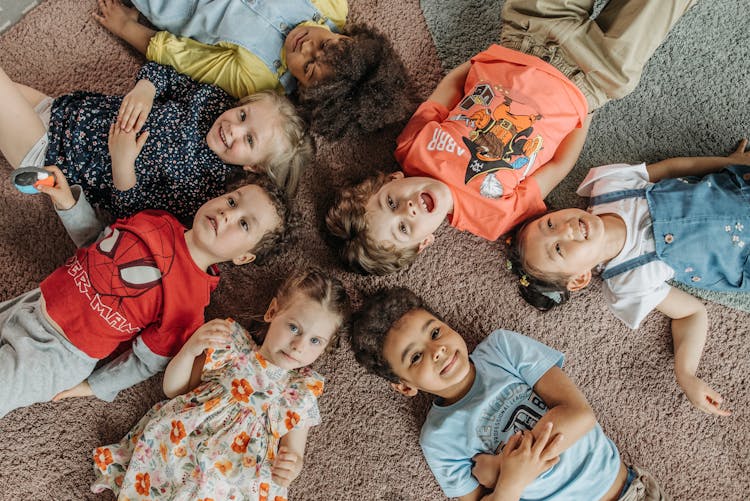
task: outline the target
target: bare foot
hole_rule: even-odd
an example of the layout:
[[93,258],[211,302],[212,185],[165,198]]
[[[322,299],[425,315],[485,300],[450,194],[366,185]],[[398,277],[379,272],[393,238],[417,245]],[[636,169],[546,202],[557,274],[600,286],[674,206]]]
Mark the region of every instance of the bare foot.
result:
[[130,22],[138,22],[138,11],[134,8],[127,8],[118,0],[97,0],[99,11],[92,13],[92,17],[98,21],[103,26],[112,33],[121,37],[125,26]]

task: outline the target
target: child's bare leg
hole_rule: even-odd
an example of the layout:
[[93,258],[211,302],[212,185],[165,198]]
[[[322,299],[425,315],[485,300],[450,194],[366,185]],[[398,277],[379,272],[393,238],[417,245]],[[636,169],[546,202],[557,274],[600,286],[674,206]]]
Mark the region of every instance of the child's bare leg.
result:
[[49,97],[43,93],[38,90],[17,82],[13,82],[17,88],[21,93],[32,108],[36,108],[43,100]]
[[118,0],[98,0],[99,12],[93,12],[92,17],[113,34],[121,38],[140,52],[145,56],[150,40],[156,32],[138,22],[138,11],[134,8],[127,8]]
[[[9,78],[5,71],[0,68],[0,150],[13,168],[17,168],[26,155],[41,137],[45,135],[47,131],[45,126],[26,97],[35,99],[34,94],[29,92],[23,91]],[[34,90],[28,87],[26,89]]]

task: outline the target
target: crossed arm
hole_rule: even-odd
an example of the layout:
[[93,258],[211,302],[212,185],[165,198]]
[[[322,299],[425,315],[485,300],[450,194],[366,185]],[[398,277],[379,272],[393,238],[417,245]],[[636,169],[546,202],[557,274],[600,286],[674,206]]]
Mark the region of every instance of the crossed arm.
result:
[[[530,432],[525,432],[523,440],[532,441],[538,452],[536,456],[526,460],[528,464],[522,468],[517,468],[505,450],[513,447],[513,438],[509,440],[502,453],[496,455],[490,454],[481,454],[474,457],[475,465],[471,472],[481,485],[471,493],[460,498],[461,501],[495,501],[518,500],[524,488],[540,474],[556,463],[558,456],[592,429],[596,422],[596,418],[584,395],[559,367],[554,366],[545,373],[534,386],[534,390],[550,408]],[[516,458],[516,464],[520,461]]]

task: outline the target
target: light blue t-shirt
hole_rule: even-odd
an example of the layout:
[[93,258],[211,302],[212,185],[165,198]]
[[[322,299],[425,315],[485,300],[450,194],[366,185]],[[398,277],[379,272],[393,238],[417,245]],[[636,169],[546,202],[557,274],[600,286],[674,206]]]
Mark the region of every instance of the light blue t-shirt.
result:
[[[469,494],[480,485],[471,473],[472,457],[479,453],[494,453],[500,444],[505,444],[517,430],[531,430],[547,410],[546,404],[533,390],[533,386],[553,366],[562,366],[564,356],[559,352],[523,335],[511,331],[497,330],[480,343],[469,357],[476,367],[476,378],[468,393],[459,401],[449,406],[440,406],[438,401],[434,402],[422,428],[420,443],[427,461],[436,479],[447,496],[457,497]],[[521,500],[563,500],[600,499],[615,481],[620,465],[619,453],[613,442],[605,435],[597,423],[594,428],[559,456],[561,461],[540,476],[523,491]]]

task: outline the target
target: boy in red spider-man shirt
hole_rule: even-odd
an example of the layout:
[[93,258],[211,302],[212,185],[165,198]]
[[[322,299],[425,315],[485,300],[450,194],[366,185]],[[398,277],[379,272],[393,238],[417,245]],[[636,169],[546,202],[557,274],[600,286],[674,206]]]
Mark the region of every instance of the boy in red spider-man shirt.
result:
[[[288,211],[282,195],[271,182],[261,177],[248,177],[223,196],[210,200],[198,209],[191,229],[186,229],[169,212],[149,210],[121,219],[104,229],[78,186],[70,187],[58,167],[46,167],[55,177],[55,186],[37,188],[50,196],[66,229],[79,248],[75,255],[54,271],[34,290],[0,304],[0,418],[12,410],[32,403],[75,396],[93,395],[111,402],[119,391],[146,379],[162,369],[190,336],[204,321],[203,311],[219,281],[217,263],[231,261],[239,265],[252,262],[273,250],[282,239],[287,225]],[[111,354],[121,343],[132,340],[132,348],[95,371],[97,362]]]

